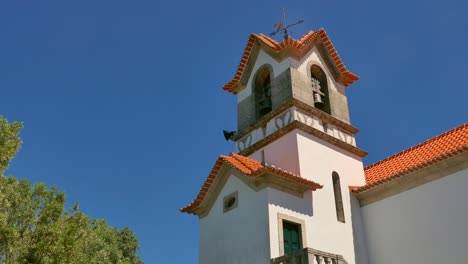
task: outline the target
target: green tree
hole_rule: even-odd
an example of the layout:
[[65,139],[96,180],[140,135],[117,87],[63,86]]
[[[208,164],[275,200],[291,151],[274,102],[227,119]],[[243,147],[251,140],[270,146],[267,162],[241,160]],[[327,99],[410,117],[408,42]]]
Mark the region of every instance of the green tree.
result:
[[10,162],[14,157],[21,146],[22,142],[18,135],[23,126],[21,122],[14,122],[10,124],[4,117],[0,116],[0,176],[3,176],[4,171],[7,169]]
[[108,225],[105,220],[91,218],[79,210],[78,203],[69,210],[65,210],[65,194],[54,187],[48,189],[45,184],[41,183],[33,185],[25,179],[19,180],[12,176],[7,177],[3,174],[20,147],[22,142],[18,135],[22,127],[22,123],[16,122],[10,123],[4,118],[0,116],[0,263],[15,264],[32,263],[36,264],[63,263],[77,264],[86,263],[101,263],[124,264],[142,263],[137,253],[139,246],[138,240],[133,232],[127,227],[120,229]]

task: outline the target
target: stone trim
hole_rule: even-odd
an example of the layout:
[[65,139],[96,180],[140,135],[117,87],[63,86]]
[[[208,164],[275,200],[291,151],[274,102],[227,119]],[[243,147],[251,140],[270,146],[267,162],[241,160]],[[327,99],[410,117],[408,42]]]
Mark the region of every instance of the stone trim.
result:
[[360,203],[361,207],[374,203],[387,198],[412,189],[427,183],[437,180],[468,168],[468,151],[465,152],[444,160],[438,162],[429,166],[416,171],[411,172],[399,178],[387,181],[388,182],[365,191],[355,194]]
[[251,68],[254,62],[252,53],[259,49],[263,49],[275,59],[280,60],[289,56],[298,59],[298,60],[315,45],[319,44],[324,48],[323,52],[327,55],[328,59],[333,66],[334,71],[336,71],[337,81],[345,86],[347,86],[358,80],[358,76],[350,72],[344,65],[324,29],[320,29],[315,32],[311,31],[298,40],[294,40],[289,38],[280,43],[262,34],[252,34],[250,35],[233,79],[224,85],[223,89],[235,94],[239,92],[241,84],[239,82],[244,79],[246,69]]
[[226,183],[229,177],[228,177],[231,173],[235,173],[235,170],[226,164],[222,164],[220,169],[217,175],[221,175],[225,177],[215,177],[212,186],[207,191],[205,196],[199,206],[195,209],[193,213],[201,218],[205,217],[209,212],[213,206],[222,189]]
[[[228,195],[226,195],[223,199],[223,213],[229,212],[229,211],[233,210],[238,207],[239,204],[238,199],[238,191],[236,191]],[[229,203],[231,199],[235,199],[233,204],[230,206],[227,204]]]
[[208,214],[227,180],[232,174],[243,182],[253,190],[258,191],[266,187],[270,187],[302,198],[305,191],[314,191],[324,187],[317,183],[274,167],[266,165],[256,160],[233,153],[228,156],[219,156],[209,175],[205,181],[200,191],[192,203],[180,209],[179,211],[197,215],[202,218]]
[[301,236],[301,248],[307,248],[306,229],[306,225],[305,220],[291,216],[285,214],[279,213],[277,213],[278,239],[280,257],[284,255],[284,247],[283,226],[283,221],[285,221],[293,223],[299,225]]
[[263,148],[269,144],[295,129],[299,129],[311,135],[315,136],[332,144],[339,147],[344,149],[357,156],[362,158],[369,154],[365,151],[352,145],[342,141],[321,131],[311,127],[296,120],[292,121],[292,122],[276,131],[259,141],[247,148],[241,151],[239,154],[244,156],[248,156],[257,151]]
[[329,56],[327,56],[328,52],[326,47],[323,42],[317,44],[317,49],[324,61],[331,74],[332,77],[339,82],[340,82],[340,72],[338,68],[336,66],[331,60]]
[[[231,166],[224,164],[219,176],[215,181],[200,205],[194,210],[194,214],[202,218],[208,215],[215,203],[221,191],[231,175],[240,179],[243,183],[256,192],[260,191],[268,187],[290,194],[299,198],[304,198],[303,194],[311,189],[309,189],[299,184],[278,177],[274,177],[272,174],[264,173],[254,178],[250,177],[235,169],[229,168]],[[224,204],[224,197],[223,199],[223,206]]]
[[333,124],[347,132],[353,134],[353,135],[359,132],[359,129],[336,118],[331,115],[320,110],[314,107],[310,106],[305,103],[293,98],[290,99],[261,118],[257,120],[255,124],[240,131],[235,134],[232,138],[232,140],[237,141],[258,128],[263,127],[273,118],[292,106],[296,106],[297,108],[302,110],[309,114],[310,114],[319,118],[327,123]]
[[301,263],[308,264],[315,264],[319,263],[320,264],[324,263],[329,264],[349,264],[342,255],[338,255],[310,248],[306,248],[289,255],[271,259],[270,263],[273,264],[296,263],[301,259]]

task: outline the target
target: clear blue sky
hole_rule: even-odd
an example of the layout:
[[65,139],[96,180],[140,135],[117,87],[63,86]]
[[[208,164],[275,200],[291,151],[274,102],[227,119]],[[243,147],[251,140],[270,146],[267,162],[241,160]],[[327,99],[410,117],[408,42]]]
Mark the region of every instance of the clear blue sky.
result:
[[288,20],[304,19],[305,23],[294,28],[292,34],[296,39],[311,29],[325,28],[348,69],[361,76],[361,80],[347,88],[352,124],[359,128],[358,145],[370,153],[364,163],[369,164],[457,126],[467,121],[468,2],[464,0],[414,1],[311,1],[121,1],[117,0],[35,1],[0,1],[0,113],[11,121],[20,120],[26,124],[21,134],[25,143],[7,173],[33,181],[56,185],[67,193],[69,205],[79,200],[82,209],[94,218],[106,218],[114,227],[131,226],[141,241],[141,256],[146,263],[198,263],[198,221],[196,217],[179,213],[178,209],[192,201],[218,155],[228,153],[234,149],[233,143],[224,141],[221,129],[236,129],[236,97],[220,89],[233,76],[250,32],[269,33],[280,18],[280,7],[286,7]]

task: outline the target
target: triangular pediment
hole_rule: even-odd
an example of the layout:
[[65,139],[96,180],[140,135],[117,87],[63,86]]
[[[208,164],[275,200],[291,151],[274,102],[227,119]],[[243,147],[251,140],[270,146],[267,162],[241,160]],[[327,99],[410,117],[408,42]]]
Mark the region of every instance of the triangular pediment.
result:
[[305,191],[320,189],[322,185],[293,174],[274,167],[263,164],[258,161],[233,153],[228,156],[220,156],[217,160],[201,189],[194,201],[180,210],[184,212],[202,216],[207,214],[210,210],[224,186],[230,177],[238,177],[244,183],[254,191],[258,191],[266,187],[272,187],[301,197]]
[[289,38],[280,43],[263,34],[251,34],[248,41],[235,75],[233,79],[222,88],[236,95],[241,89],[250,75],[260,50],[264,51],[278,62],[282,61],[287,57],[291,57],[299,60],[315,46],[325,60],[327,65],[338,83],[340,83],[346,87],[355,81],[359,79],[359,77],[347,70],[325,31],[321,29],[315,32],[311,31],[298,40]]

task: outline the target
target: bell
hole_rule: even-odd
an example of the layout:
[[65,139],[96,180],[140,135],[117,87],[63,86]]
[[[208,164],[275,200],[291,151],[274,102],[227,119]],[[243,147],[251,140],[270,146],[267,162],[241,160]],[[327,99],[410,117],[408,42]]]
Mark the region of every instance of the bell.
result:
[[272,110],[272,103],[270,98],[265,98],[267,99],[263,99],[259,104],[259,110],[260,116],[262,116],[268,113]]
[[321,95],[318,93],[314,93],[314,103],[315,107],[318,107],[319,108],[324,106],[324,104],[321,98]]
[[259,103],[262,108],[271,108],[272,106],[271,98],[267,97],[267,98],[261,100],[260,103]]

